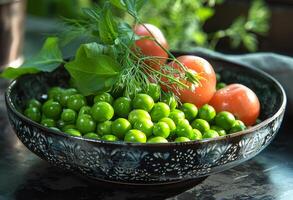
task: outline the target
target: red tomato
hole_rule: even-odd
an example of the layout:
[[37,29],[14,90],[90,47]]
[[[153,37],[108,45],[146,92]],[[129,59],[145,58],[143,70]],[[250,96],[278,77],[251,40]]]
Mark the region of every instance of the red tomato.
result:
[[[216,90],[216,76],[214,70],[208,61],[200,57],[189,55],[184,55],[186,56],[181,56],[177,58],[179,62],[180,62],[189,69],[194,71],[202,77],[200,81],[201,85],[196,88],[194,92],[189,89],[180,90],[178,95],[180,99],[183,103],[187,102],[192,103],[199,107],[200,107],[205,104],[208,103],[213,96]],[[178,69],[180,69],[180,68],[179,64],[173,61],[168,64]],[[191,85],[190,84],[189,81],[187,84]],[[165,89],[166,90],[167,89],[163,87],[163,89]]]
[[257,118],[258,118],[260,111],[260,103],[257,96],[256,95],[252,90],[245,86],[241,84],[231,84],[217,91],[213,97],[209,104],[211,105],[215,108],[217,112],[224,111],[228,111],[232,113],[239,119],[249,126],[255,124]]
[[[141,39],[136,41],[135,43],[137,47],[141,50],[141,53],[147,56],[155,56],[160,57],[162,58],[153,59],[153,61],[146,61],[146,63],[155,69],[159,70],[161,65],[165,63],[168,57],[168,54],[154,41],[150,39]],[[147,28],[147,29],[142,25],[138,25],[134,27],[134,31],[137,35],[142,36],[147,36],[152,37],[157,40],[160,45],[167,49],[169,48],[168,44],[163,34],[160,30],[160,29],[153,25],[149,24],[144,24]]]

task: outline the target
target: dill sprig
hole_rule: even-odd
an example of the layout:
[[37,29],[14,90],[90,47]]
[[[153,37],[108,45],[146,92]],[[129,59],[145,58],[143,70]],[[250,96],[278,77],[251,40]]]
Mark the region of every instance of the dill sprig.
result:
[[[134,94],[138,91],[137,88],[146,89],[151,81],[173,90],[175,94],[179,94],[181,89],[193,89],[200,84],[200,75],[190,70],[177,60],[176,58],[169,50],[165,48],[153,37],[147,38],[152,40],[166,52],[169,56],[168,61],[172,61],[178,64],[179,68],[175,68],[167,65],[162,65],[159,71],[151,67],[148,63],[156,63],[162,57],[152,56],[144,56],[136,46],[135,48],[135,41],[141,38],[134,33],[132,27],[135,25],[141,25],[152,35],[151,31],[148,29],[140,19],[138,15],[138,4],[142,7],[142,1],[132,1],[122,0],[118,5],[118,1],[106,1],[105,5],[101,9],[100,7],[88,8],[83,10],[83,19],[76,20],[74,19],[66,19],[64,22],[68,30],[64,35],[64,41],[74,40],[83,37],[90,38],[100,46],[100,51],[104,54],[109,55],[119,63],[121,69],[117,76],[116,80],[111,89],[113,90],[117,90],[122,87],[124,88],[126,97]],[[112,8],[111,3],[127,12],[133,19],[133,24],[128,24],[115,16],[111,10]]]

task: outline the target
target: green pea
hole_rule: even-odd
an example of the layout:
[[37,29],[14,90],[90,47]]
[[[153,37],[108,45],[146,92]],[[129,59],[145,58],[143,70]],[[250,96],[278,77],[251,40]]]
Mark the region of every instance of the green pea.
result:
[[64,109],[61,114],[61,120],[62,120],[66,123],[74,123],[76,119],[77,115],[75,111],[71,109]]
[[112,142],[120,140],[114,135],[104,135],[104,137],[103,135],[101,139],[105,141],[109,141]]
[[246,128],[246,125],[244,124],[245,123],[240,120],[235,120],[235,123],[234,121],[233,126],[236,125],[238,125],[244,128]]
[[214,125],[210,127],[212,128],[210,129],[217,131],[219,135],[220,136],[225,136],[226,135],[226,131],[220,127]]
[[131,99],[127,97],[120,97],[116,99],[113,104],[113,107],[116,115],[119,117],[127,118],[132,108],[132,106]]
[[49,100],[45,102],[42,107],[42,111],[44,115],[48,118],[54,119],[58,119],[59,118],[62,111],[62,109],[61,105],[57,102],[52,100]]
[[74,88],[68,88],[70,89],[63,90],[63,93],[62,91],[60,99],[59,101],[62,106],[66,106],[67,104],[67,102],[70,96],[78,93],[78,91]]
[[168,143],[168,140],[163,137],[159,136],[155,137],[153,137],[148,140],[147,139],[147,143]]
[[58,101],[59,103],[61,96],[61,95],[63,91],[63,89],[59,87],[53,87],[49,89],[48,92],[48,99],[55,100],[53,101]]
[[169,117],[170,118],[173,120],[176,125],[182,120],[185,119],[185,115],[184,112],[181,111],[177,109],[175,109],[171,111]]
[[192,125],[191,123],[192,128],[197,129],[202,133],[203,133],[210,129],[210,125],[209,124],[206,120],[200,119],[195,119],[192,123]]
[[215,120],[215,124],[220,127],[227,131],[231,128],[235,121],[235,117],[231,113],[226,111],[221,111],[223,112],[220,112],[216,115]]
[[216,113],[215,109],[211,106],[207,104],[206,104],[202,106],[199,110],[198,114],[200,119],[203,119],[209,122],[213,120],[216,115]]
[[56,125],[56,123],[53,119],[45,118],[41,120],[41,124],[44,126],[49,127],[55,127]]
[[66,130],[71,129],[76,129],[76,126],[73,124],[67,124],[69,125],[65,125],[61,130],[65,132]]
[[41,114],[40,110],[36,107],[28,107],[26,110],[25,108],[24,115],[27,117],[32,120],[36,122],[40,122],[41,118]]
[[97,126],[97,133],[100,135],[111,135],[112,131],[112,121],[104,121],[106,122],[99,123]]
[[213,130],[206,130],[208,131],[204,132],[203,137],[203,139],[212,138],[219,137],[219,135],[217,131]]
[[130,122],[127,120],[123,118],[119,118],[117,119],[113,122],[111,127],[112,133],[112,134],[116,136],[117,138],[122,139],[124,138],[126,133],[132,128]]
[[27,108],[34,107],[38,109],[41,109],[42,104],[37,100],[36,99],[32,99],[28,101],[30,102],[27,103]]
[[168,117],[170,113],[170,109],[168,105],[167,104],[162,102],[157,102],[159,103],[156,103],[151,111],[150,116],[151,114],[152,121],[157,122],[161,119],[165,117]]
[[190,141],[190,139],[186,137],[179,137],[175,139],[175,142],[186,142]]
[[196,106],[194,104],[190,103],[184,103],[181,108],[181,109],[184,113],[185,114],[185,118],[190,121],[196,118],[197,114],[198,114],[198,110]]
[[164,138],[167,138],[168,137],[170,133],[170,129],[168,124],[164,122],[159,122],[155,124],[153,128],[153,135],[156,136],[160,136]]
[[137,94],[133,100],[133,108],[135,109],[139,109],[146,110],[148,112],[152,109],[154,105],[154,101],[151,96],[150,96],[146,94]]
[[233,133],[242,131],[246,129],[246,128],[245,124],[241,121],[239,120],[235,120],[235,121],[232,126],[229,132],[230,134]]
[[94,98],[94,103],[101,102],[106,102],[110,104],[112,104],[114,99],[113,98],[109,93],[103,92],[104,93],[97,94]]
[[193,135],[192,140],[201,140],[203,137],[201,132],[197,129],[193,129],[194,137]]
[[67,88],[69,89],[65,89],[64,92],[72,95],[75,94],[79,93],[78,92],[76,88]]
[[160,118],[159,122],[163,122],[167,123],[170,129],[170,133],[174,133],[176,129],[176,126],[174,122],[171,118],[166,117],[161,119]]
[[77,131],[78,129],[81,133],[85,134],[90,132],[94,132],[96,128],[96,123],[93,118],[89,115],[84,114],[84,115],[79,116],[76,121],[76,125]]
[[141,131],[144,133],[145,133],[146,137],[150,137],[152,135],[153,127],[154,125],[152,121],[148,119],[139,119],[141,120],[137,120],[134,124],[133,128]]
[[183,120],[179,121],[179,122],[176,127],[176,133],[177,137],[186,137],[190,139],[193,139],[195,137],[194,134],[192,127],[190,126],[188,121],[186,120]]
[[88,133],[83,136],[84,138],[97,140],[101,138],[95,133]]
[[216,90],[219,90],[227,86],[225,83],[221,82],[219,83],[217,83],[216,86]]
[[67,101],[67,107],[78,112],[81,108],[82,107],[86,105],[86,101],[85,97],[79,94],[75,94],[70,96],[69,97]]
[[157,102],[159,99],[161,95],[161,89],[160,85],[153,83],[152,83],[148,84],[148,85],[146,93],[147,94],[152,97],[155,102]]
[[63,132],[65,133],[72,136],[79,137],[83,135],[77,130],[75,129],[68,129],[65,131]]
[[96,102],[91,109],[91,114],[95,121],[100,122],[102,122],[110,120],[114,115],[114,110],[112,106],[109,103],[105,102]]
[[151,115],[150,117],[149,113],[144,110],[138,109],[131,111],[128,116],[128,120],[131,124],[135,125],[133,124],[138,120],[145,119],[147,120],[151,120]]
[[126,133],[124,140],[124,141],[128,142],[139,143],[146,143],[147,137],[146,139],[146,135],[142,132],[138,130],[134,129],[130,130]]
[[91,115],[91,107],[87,106],[82,106],[79,111],[78,116],[85,114]]
[[183,119],[179,121],[178,125],[181,124],[179,125],[185,124],[186,125],[190,125],[189,121],[187,119]]

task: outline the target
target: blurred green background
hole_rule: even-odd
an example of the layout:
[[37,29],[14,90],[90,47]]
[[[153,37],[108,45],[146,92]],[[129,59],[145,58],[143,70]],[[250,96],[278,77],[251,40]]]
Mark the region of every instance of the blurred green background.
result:
[[[140,14],[144,22],[153,24],[162,29],[172,49],[177,50],[185,51],[197,46],[200,46],[212,49],[216,49],[221,40],[229,40],[228,46],[232,49],[240,49],[252,52],[258,50],[258,37],[263,37],[268,33],[269,29],[270,10],[263,0],[254,0],[249,3],[249,8],[247,12],[234,18],[230,25],[214,31],[205,30],[205,26],[210,22],[208,20],[214,17],[216,12],[216,6],[225,4],[226,0],[147,0]],[[73,18],[77,18],[81,17],[82,7],[98,6],[104,1],[82,0],[37,0],[28,0],[28,13],[35,16],[60,19],[61,17]],[[117,16],[127,19],[129,18],[117,12]]]
[[94,2],[91,0],[37,0],[39,1],[33,0],[28,0],[27,3],[27,10],[29,14],[36,16],[52,18],[57,17],[63,16],[70,17],[77,17],[79,16],[81,12],[81,8],[86,7],[92,6]]
[[[141,16],[144,22],[154,24],[162,30],[168,40],[172,50],[189,51],[198,46],[228,53],[240,53],[260,51],[271,51],[279,53],[293,55],[293,41],[291,37],[293,33],[293,26],[290,26],[293,15],[293,2],[289,0],[193,0],[147,0],[141,12]],[[56,31],[56,29],[48,29],[53,24],[59,24],[61,17],[74,18],[80,18],[83,7],[100,5],[104,0],[36,0],[28,0],[27,11],[29,16],[28,19],[42,18],[46,18],[48,25],[47,29],[44,24],[42,29]],[[128,17],[123,15],[117,11],[117,16],[128,20]],[[29,26],[33,29],[36,27],[31,27],[29,22]]]

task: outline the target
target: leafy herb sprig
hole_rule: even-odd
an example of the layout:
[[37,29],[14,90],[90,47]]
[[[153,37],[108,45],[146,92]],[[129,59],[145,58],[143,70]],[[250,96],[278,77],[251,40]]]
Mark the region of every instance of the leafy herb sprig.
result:
[[[144,26],[138,15],[139,10],[144,4],[146,0],[109,0],[101,7],[88,8],[83,10],[84,18],[80,20],[66,19],[65,22],[69,31],[62,40],[66,43],[82,37],[91,42],[87,43],[81,43],[73,60],[65,63],[60,50],[58,46],[58,38],[48,38],[39,56],[17,69],[9,68],[1,74],[2,77],[9,78],[15,78],[28,73],[36,73],[40,71],[52,71],[63,63],[70,75],[73,83],[84,95],[89,95],[104,91],[116,90],[122,87],[125,91],[125,95],[128,96],[135,94],[138,88],[147,89],[150,80],[159,84],[164,85],[178,91],[183,88],[194,89],[199,83],[199,75],[189,70],[176,59],[171,52],[166,49],[157,41],[152,37],[147,38],[152,40],[169,54],[169,60],[178,63],[180,69],[176,69],[166,65],[162,66],[160,70],[155,70],[144,61],[158,62],[159,57],[146,56],[140,53],[140,50],[135,47],[135,41],[141,38],[133,32],[132,26],[139,24]],[[128,13],[133,19],[133,24],[131,25],[116,18],[112,10],[114,6]],[[146,30],[151,33],[145,25]],[[192,84],[186,84],[187,81]],[[48,49],[49,43],[51,45]]]
[[[247,15],[242,15],[238,17],[226,28],[212,32],[205,32],[204,27],[209,23],[209,19],[213,18],[216,14],[216,10],[215,6],[228,2],[224,0],[203,0],[199,1],[193,0],[149,0],[149,3],[145,5],[143,10],[141,12],[141,18],[144,20],[157,26],[162,30],[168,38],[170,47],[174,50],[186,51],[186,49],[191,49],[197,46],[199,46],[211,49],[217,49],[219,42],[224,39],[227,39],[230,43],[231,48],[235,49],[240,47],[252,52],[257,50],[259,36],[265,36],[269,30],[270,10],[265,1],[263,0],[251,0],[251,5],[248,11]],[[128,19],[127,15],[123,18]]]
[[239,16],[231,25],[231,26],[226,29],[217,31],[217,32],[210,34],[211,38],[209,46],[210,48],[214,49],[220,40],[224,38],[230,38],[230,43],[232,48],[236,48],[243,44],[243,46],[252,52],[256,51],[258,47],[258,43],[257,36],[259,35],[264,36],[269,30],[269,23],[270,13],[268,8],[262,0],[254,0],[251,7],[249,10],[247,17],[243,16]]

